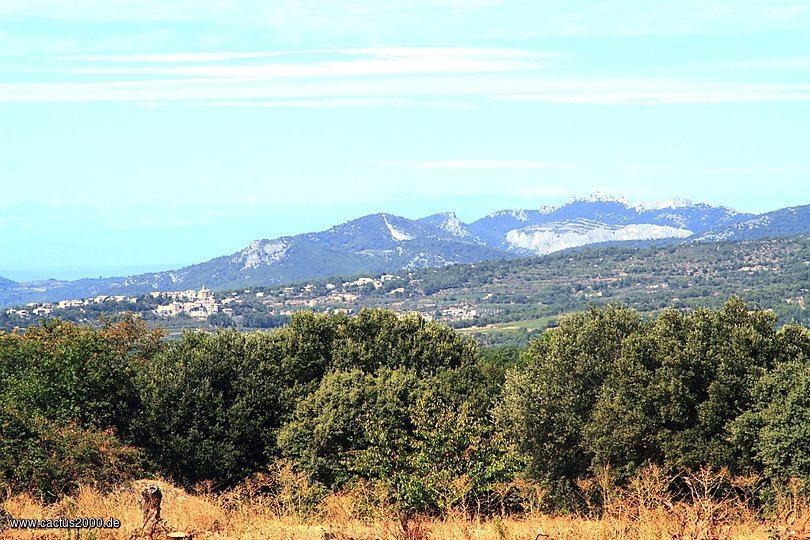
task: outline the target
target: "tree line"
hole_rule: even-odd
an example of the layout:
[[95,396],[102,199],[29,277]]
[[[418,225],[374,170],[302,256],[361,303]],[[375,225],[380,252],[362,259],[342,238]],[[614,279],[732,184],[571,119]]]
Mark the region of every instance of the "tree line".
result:
[[777,327],[775,316],[732,298],[721,309],[671,310],[652,318],[623,307],[597,308],[561,319],[559,327],[544,333],[524,349],[482,349],[447,326],[382,310],[364,310],[352,317],[301,312],[293,315],[288,325],[265,332],[189,332],[173,343],[129,316],[91,327],[53,320],[19,334],[0,334],[0,489],[55,498],[88,483],[107,488],[142,474],[159,474],[187,487],[207,481],[217,488],[228,488],[255,474],[287,465],[307,480],[315,495],[363,487],[404,512],[437,513],[457,508],[486,512],[519,510],[531,493],[544,493],[542,503],[555,510],[575,509],[585,501],[577,482],[607,471],[619,485],[652,464],[676,472],[703,468],[759,477],[758,499],[764,506],[793,478],[810,481],[810,331],[798,326]]

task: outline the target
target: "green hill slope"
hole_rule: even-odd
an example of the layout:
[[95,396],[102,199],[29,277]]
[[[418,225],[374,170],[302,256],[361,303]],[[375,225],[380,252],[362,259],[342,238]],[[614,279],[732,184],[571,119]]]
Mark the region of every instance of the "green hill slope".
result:
[[[677,244],[653,247],[609,246],[571,250],[541,257],[489,261],[383,274],[368,273],[349,277],[319,278],[293,284],[246,288],[216,294],[220,300],[228,298],[228,323],[244,328],[261,326],[258,321],[276,323],[295,310],[355,312],[364,307],[382,307],[401,312],[417,312],[475,335],[483,343],[520,342],[554,324],[562,315],[612,303],[627,306],[649,314],[668,308],[720,307],[732,294],[740,297],[751,306],[775,310],[782,323],[795,322],[810,326],[810,310],[805,308],[810,296],[810,236],[792,237],[735,242]],[[156,319],[154,300],[125,305],[158,324],[187,326],[191,320]],[[81,321],[92,320],[95,312],[90,307],[53,314]],[[21,322],[1,319],[0,326],[9,328]],[[203,327],[211,323],[204,320],[193,323]]]
[[494,334],[506,331],[535,331],[555,322],[560,315],[612,303],[626,305],[644,312],[654,312],[667,308],[689,309],[701,306],[718,307],[731,295],[738,295],[751,305],[775,310],[782,322],[810,323],[810,313],[805,308],[810,282],[810,237],[795,237],[738,242],[701,243],[639,248],[616,246],[573,250],[536,258],[486,262],[403,272],[380,283],[379,287],[344,285],[333,279],[338,291],[350,294],[344,302],[333,301],[337,294],[325,295],[323,288],[328,280],[310,282],[308,286],[266,289],[262,304],[266,308],[278,310],[302,301],[310,302],[309,309],[356,309],[362,306],[386,307],[400,311],[416,311],[472,332]]

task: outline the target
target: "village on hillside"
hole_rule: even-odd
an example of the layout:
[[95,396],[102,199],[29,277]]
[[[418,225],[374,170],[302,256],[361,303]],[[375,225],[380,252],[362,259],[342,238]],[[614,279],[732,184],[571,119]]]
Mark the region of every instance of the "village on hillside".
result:
[[386,306],[401,314],[416,313],[428,320],[437,320],[447,322],[470,321],[476,318],[480,310],[467,302],[441,306],[431,303],[414,306],[412,302],[395,302],[410,296],[418,284],[405,281],[399,276],[385,274],[375,277],[362,276],[349,281],[334,283],[311,283],[271,288],[258,288],[216,293],[205,287],[180,291],[154,291],[139,296],[103,295],[85,299],[72,299],[55,302],[33,302],[3,311],[7,320],[20,326],[32,324],[36,319],[59,317],[78,322],[89,322],[101,315],[128,312],[142,318],[171,325],[174,320],[187,319],[189,324],[207,322],[219,326],[273,327],[296,311],[307,310],[329,313],[353,314],[361,303],[373,307],[381,299],[386,299]]

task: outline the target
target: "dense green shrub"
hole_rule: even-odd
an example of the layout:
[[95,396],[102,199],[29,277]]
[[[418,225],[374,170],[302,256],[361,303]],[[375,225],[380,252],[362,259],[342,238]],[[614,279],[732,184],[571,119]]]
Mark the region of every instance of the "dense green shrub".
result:
[[611,307],[603,310],[594,309],[562,320],[560,328],[535,339],[524,356],[525,366],[510,373],[505,384],[503,398],[498,407],[497,417],[507,436],[528,459],[529,473],[547,485],[553,492],[552,496],[561,500],[570,498],[574,490],[574,480],[587,474],[590,469],[592,455],[584,439],[584,433],[606,377],[620,356],[624,340],[645,327],[639,315],[629,310]]
[[[731,426],[736,444],[751,449],[751,460],[756,468],[762,471],[777,489],[786,487],[790,478],[802,479],[805,488],[810,487],[810,332],[804,329],[786,328],[782,332],[785,341],[791,341],[797,348],[793,350],[795,356],[778,364],[773,370],[762,377],[753,389],[754,401],[753,406],[742,414]],[[787,344],[784,349],[792,349]]]
[[742,302],[733,298],[720,310],[698,310],[689,314],[672,311],[664,312],[642,333],[625,341],[621,357],[609,374],[593,411],[585,437],[595,466],[610,464],[619,472],[630,475],[640,466],[650,463],[662,464],[695,470],[701,467],[726,467],[737,473],[749,472],[738,445],[732,442],[728,425],[751,406],[753,388],[759,379],[776,362],[781,348],[773,314],[762,311],[749,312]]
[[134,379],[137,366],[160,348],[161,333],[147,330],[142,322],[126,317],[119,320],[107,320],[98,330],[57,320],[29,329],[23,334],[0,334],[0,485],[12,491],[26,490],[50,498],[73,491],[79,484],[94,484],[105,488],[126,478],[137,470],[140,452],[121,443],[121,439],[128,441],[132,434],[131,420],[140,407]]
[[369,445],[355,456],[357,474],[362,477],[371,479],[374,484],[382,487],[387,496],[386,502],[404,514],[419,512],[433,513],[458,509],[466,511],[492,513],[504,507],[509,491],[506,487],[524,465],[509,450],[508,445],[487,418],[475,414],[473,404],[467,401],[459,407],[447,402],[440,396],[425,390],[407,410],[411,430],[392,430],[377,417],[371,418],[366,428]]
[[138,384],[143,407],[137,421],[139,429],[138,443],[144,447],[152,465],[162,472],[188,485],[203,480],[232,483],[268,464],[274,443],[275,430],[296,401],[311,390],[307,383],[318,379],[324,369],[295,356],[290,346],[289,330],[279,333],[241,334],[231,331],[214,334],[188,333],[157,356],[139,372]]
[[418,391],[419,381],[417,374],[412,370],[381,368],[376,374],[366,374],[359,370],[333,372],[325,376],[317,390],[299,402],[292,417],[279,433],[279,442],[283,455],[292,459],[298,469],[307,473],[312,479],[332,488],[340,488],[358,475],[357,453],[367,448],[370,443],[368,430],[370,423],[392,435],[397,434],[404,437],[412,430],[408,409],[414,400],[414,394]]
[[134,381],[135,366],[130,351],[135,357],[139,353],[123,347],[118,333],[126,333],[115,324],[98,331],[60,321],[54,321],[46,325],[29,328],[24,335],[5,335],[0,340],[0,403],[10,403],[23,410],[38,414],[50,419],[76,422],[81,425],[100,429],[113,428],[124,434],[129,435],[130,421],[139,407],[138,396]]
[[[359,481],[369,482],[387,494],[384,503],[406,510],[435,511],[461,506],[490,510],[502,503],[496,492],[501,484],[510,480],[518,469],[501,436],[496,433],[488,413],[500,392],[504,369],[497,361],[472,363],[472,358],[442,364],[442,356],[432,363],[410,360],[404,346],[402,351],[393,350],[389,359],[382,358],[375,372],[359,370],[329,372],[322,380],[317,390],[299,402],[290,421],[281,429],[278,441],[284,455],[313,479],[335,490]],[[388,342],[409,343],[407,328],[391,338],[392,328],[354,342],[367,346],[385,347]],[[469,355],[467,343],[450,333],[448,341],[462,344],[456,354]],[[412,333],[418,333],[426,324],[405,320],[406,324],[413,325]],[[373,369],[374,363],[356,362],[368,370]],[[386,363],[411,366],[392,369]],[[438,351],[446,344],[433,341]],[[383,320],[396,321],[386,314]]]
[[[449,367],[474,364],[477,353],[475,345],[444,326],[413,316],[400,317],[380,310],[363,310],[355,317],[300,312],[292,316],[289,326],[268,332],[242,334],[226,330],[213,335],[189,332],[142,368],[138,381],[143,410],[139,418],[140,443],[146,448],[153,466],[186,484],[206,479],[231,484],[280,456],[276,441],[279,429],[297,410],[293,424],[284,434],[286,453],[303,459],[301,466],[327,484],[341,481],[340,464],[327,462],[346,446],[345,437],[332,429],[352,429],[363,397],[350,395],[354,384],[363,389],[363,376],[384,368],[400,368],[426,374]],[[310,438],[315,427],[324,439],[313,440],[307,449],[299,448],[293,441]],[[317,416],[324,407],[333,407],[335,418]],[[344,381],[337,371],[349,371],[355,380]]]
[[[526,366],[509,373],[498,415],[507,435],[529,459],[531,474],[553,491],[552,503],[561,506],[576,504],[574,482],[609,465],[619,480],[629,478],[645,465],[654,464],[672,469],[727,468],[736,473],[758,472],[807,475],[800,451],[788,451],[790,445],[776,440],[790,440],[792,445],[805,442],[798,427],[808,404],[795,364],[787,364],[769,376],[770,370],[781,362],[803,355],[810,345],[809,333],[787,328],[777,332],[773,313],[750,310],[734,297],[720,310],[699,309],[689,314],[668,310],[652,321],[642,322],[632,310],[610,308],[577,315],[563,321],[560,328],[535,341],[526,354]],[[756,404],[758,412],[743,425],[739,419]],[[798,388],[786,386],[789,376],[797,376]],[[790,466],[771,461],[775,457],[792,460]]]
[[416,314],[399,316],[391,311],[364,309],[354,317],[342,317],[337,320],[335,339],[332,345],[332,368],[342,370],[359,369],[370,373],[381,367],[413,369],[421,373],[431,373],[446,368],[454,368],[475,363],[477,359],[477,346],[469,339],[463,338],[446,325],[428,321]]
[[52,420],[37,414],[31,415],[5,404],[0,406],[0,492],[17,492],[26,491],[53,501],[59,495],[71,493],[81,485],[93,485],[102,489],[111,487],[131,478],[139,470],[141,455],[138,449],[122,444],[111,430],[99,430],[84,428],[72,421]]
[[271,491],[285,491],[292,480],[306,486],[306,506],[327,492],[361,486],[380,504],[404,514],[456,510],[491,512],[507,510],[524,478],[534,479],[555,508],[571,508],[582,502],[581,480],[609,467],[620,484],[650,464],[669,472],[706,467],[740,474],[757,473],[777,488],[796,476],[810,486],[810,331],[793,325],[777,329],[773,313],[751,309],[734,297],[721,310],[667,311],[647,320],[633,310],[609,306],[564,318],[559,327],[535,338],[528,349],[508,348],[480,353],[474,344],[444,325],[378,310],[365,310],[355,316],[296,313],[287,326],[265,332],[188,333],[167,345],[141,322],[127,316],[92,329],[58,321],[31,328],[24,334],[0,335],[0,488],[54,497],[88,482],[105,488],[130,477],[140,466],[188,485],[206,480],[222,488],[266,470]]

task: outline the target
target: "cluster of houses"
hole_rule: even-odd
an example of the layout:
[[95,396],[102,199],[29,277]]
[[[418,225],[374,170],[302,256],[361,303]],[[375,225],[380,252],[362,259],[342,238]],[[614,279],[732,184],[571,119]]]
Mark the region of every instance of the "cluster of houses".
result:
[[[185,313],[192,317],[203,318],[220,311],[220,306],[215,299],[212,291],[204,287],[198,291],[192,290],[177,292],[153,292],[149,294],[154,298],[171,300],[167,305],[158,305],[154,312],[161,316],[176,316],[181,313]],[[125,302],[134,304],[138,302],[137,297],[99,295],[93,298],[80,300],[74,299],[55,302],[31,302],[25,305],[26,309],[7,309],[6,313],[10,315],[16,315],[21,318],[44,317],[51,316],[55,309],[81,308],[93,304],[101,304],[107,302]],[[233,310],[225,307],[222,311],[230,315]],[[227,298],[224,302],[233,299]]]
[[93,298],[78,300],[65,300],[53,303],[49,302],[30,302],[26,304],[26,309],[7,309],[6,313],[10,315],[16,315],[21,318],[27,319],[33,317],[46,317],[51,315],[54,309],[58,309],[79,308],[93,304],[101,304],[107,302],[126,302],[133,303],[137,302],[137,298],[133,297],[100,295]]
[[449,307],[449,308],[442,310],[440,320],[451,321],[462,321],[473,320],[478,314],[477,310],[467,304],[460,306]]
[[15,315],[24,319],[28,319],[35,316],[39,317],[43,317],[51,315],[53,311],[52,304],[46,303],[39,305],[35,303],[29,303],[28,306],[31,309],[17,309],[11,308],[6,310],[6,314],[11,315]]
[[[194,290],[190,290],[179,292],[154,292],[149,294],[156,298],[169,298],[171,302],[164,305],[158,305],[155,311],[159,316],[172,317],[177,316],[183,313],[195,318],[205,318],[220,311],[220,305],[216,300],[212,291],[204,287],[198,291]],[[229,315],[234,311],[230,308],[223,308],[222,311]]]
[[[367,276],[340,284],[326,283],[325,291],[317,290],[315,285],[309,284],[299,287],[285,287],[273,292],[256,291],[252,295],[250,289],[232,293],[217,300],[213,292],[205,287],[195,290],[148,293],[158,305],[151,304],[156,315],[168,318],[182,315],[202,320],[218,312],[233,317],[236,305],[248,301],[249,294],[265,306],[264,310],[273,315],[291,315],[295,310],[311,308],[332,313],[354,314],[356,304],[362,300],[362,287],[378,289],[397,276],[385,274],[376,279]],[[51,303],[28,303],[24,309],[9,309],[5,312],[26,318],[51,316],[56,309],[82,308],[92,304],[101,304],[107,302],[132,303],[134,312],[151,307],[139,305],[137,297],[100,295],[89,299],[63,301]],[[438,306],[424,305],[420,315],[430,320],[457,321],[473,320],[480,314],[474,307],[468,304],[446,308],[432,314],[427,313],[428,308]],[[404,294],[406,288],[400,286],[385,293],[394,296]]]

